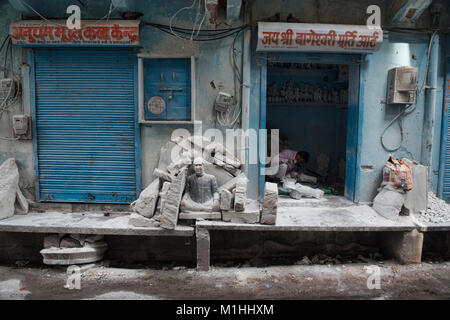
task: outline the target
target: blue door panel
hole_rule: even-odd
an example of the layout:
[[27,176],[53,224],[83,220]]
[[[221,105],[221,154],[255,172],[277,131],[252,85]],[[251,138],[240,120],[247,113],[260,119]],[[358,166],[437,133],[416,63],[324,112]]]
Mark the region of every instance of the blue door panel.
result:
[[[146,59],[144,62],[144,86],[145,120],[190,120],[191,116],[191,92],[190,59]],[[148,101],[153,97],[159,97],[164,100],[165,107],[162,111],[158,110],[155,114],[148,109]]]
[[136,153],[135,138],[136,130],[135,77],[136,55],[131,49],[119,49],[53,48],[51,49],[35,49],[34,54],[35,119],[37,138],[37,164],[39,180],[38,196],[41,201],[64,202],[131,203],[136,197]]

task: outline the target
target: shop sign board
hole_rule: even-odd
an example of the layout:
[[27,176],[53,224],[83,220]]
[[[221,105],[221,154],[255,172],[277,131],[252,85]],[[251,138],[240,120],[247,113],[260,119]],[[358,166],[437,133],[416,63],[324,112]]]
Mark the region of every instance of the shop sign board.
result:
[[258,36],[257,51],[324,52],[357,53],[369,53],[377,51],[381,46],[383,39],[383,32],[381,28],[372,26],[348,25],[318,24],[258,22]]
[[69,29],[66,25],[66,20],[22,20],[11,24],[9,33],[11,37],[13,44],[24,45],[139,45],[139,21],[135,20],[113,20],[105,21],[81,20],[81,29]]

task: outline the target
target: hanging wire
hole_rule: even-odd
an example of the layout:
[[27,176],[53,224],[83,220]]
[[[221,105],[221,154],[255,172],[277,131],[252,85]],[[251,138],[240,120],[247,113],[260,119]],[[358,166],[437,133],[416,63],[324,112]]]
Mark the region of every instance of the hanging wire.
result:
[[[68,25],[64,24],[60,24],[50,20],[46,18],[36,10],[30,5],[22,0],[19,0],[20,2],[31,10],[36,14],[42,19],[46,21],[48,24],[61,27],[65,27]],[[110,16],[117,8],[115,7],[112,8],[112,0],[111,2],[109,11],[101,18],[95,21],[91,24],[85,26],[80,28],[83,29],[89,27],[95,26],[100,22],[106,19],[108,20]]]
[[196,2],[196,0],[193,0],[192,5],[188,7],[184,7],[178,10],[171,18],[169,22],[169,24],[170,32],[175,36],[179,38],[182,38],[177,35],[177,34],[173,32],[172,25],[173,19],[182,11],[188,9],[192,9],[194,6]]
[[204,11],[203,18],[199,26],[196,36],[198,37],[198,35],[200,31],[206,17],[206,0],[204,0]]
[[[381,134],[380,139],[382,146],[386,151],[393,152],[398,150],[401,146],[403,141],[403,137],[402,116],[408,114],[412,113],[416,108],[417,104],[417,100],[419,96],[422,92],[425,87],[429,87],[426,84],[429,71],[429,67],[431,50],[432,43],[437,33],[436,29],[431,36],[428,47],[427,59],[425,75],[422,85],[419,91],[417,86],[416,91],[416,102],[413,104],[411,104],[399,113],[386,127]],[[386,131],[399,119],[398,123],[400,132],[400,142],[398,146],[394,148],[388,148],[384,143],[383,138]]]

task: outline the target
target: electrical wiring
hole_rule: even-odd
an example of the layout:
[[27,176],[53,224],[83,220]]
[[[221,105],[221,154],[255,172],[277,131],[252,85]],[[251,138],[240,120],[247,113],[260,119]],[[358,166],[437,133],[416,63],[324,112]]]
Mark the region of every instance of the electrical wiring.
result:
[[199,33],[206,17],[206,0],[204,0],[204,11],[203,18],[199,26],[196,36],[198,36]]
[[[380,141],[382,146],[385,150],[389,152],[393,152],[397,150],[401,147],[403,140],[403,129],[401,121],[401,116],[412,113],[415,109],[417,104],[417,99],[415,103],[408,106],[395,117],[391,121],[386,127],[383,131],[380,137]],[[386,131],[399,119],[400,141],[399,145],[394,148],[388,148],[384,143],[383,138]],[[419,91],[416,87],[416,100],[426,86],[429,69],[431,46],[435,36],[438,33],[436,29],[431,36],[428,47],[427,60],[424,80],[423,80],[422,85]]]
[[[191,35],[194,29],[188,29],[176,27],[153,23],[151,22],[143,21],[141,22],[145,25],[154,27],[161,31],[176,37],[184,40],[201,41],[214,41],[226,38],[227,37],[235,35],[240,32],[244,29],[249,27],[249,25],[244,25],[228,29],[206,30],[197,31],[196,37],[191,39],[188,35]],[[171,28],[179,33],[174,35],[170,29]]]
[[[64,27],[68,26],[65,24],[60,24],[50,20],[46,18],[36,10],[30,5],[22,0],[19,0],[20,2],[36,14],[42,19],[46,21],[48,24],[56,26]],[[112,8],[112,0],[110,4],[110,9],[109,9],[107,14],[106,14],[101,18],[95,21],[91,24],[85,26],[80,28],[82,29],[93,26],[95,26],[100,22],[106,19],[108,20],[110,16],[117,8],[115,7]]]
[[[182,38],[177,35],[177,34],[173,32],[172,25],[173,19],[182,11],[187,9],[191,9],[195,6],[196,0],[193,0],[192,5],[188,7],[184,7],[178,10],[171,18],[169,22],[170,33],[179,38]],[[194,30],[194,29],[195,28],[191,29]]]
[[[218,37],[209,38],[205,39],[199,39],[193,38],[192,41],[198,41],[203,42],[220,40],[236,34],[239,30],[238,31],[234,31]],[[158,28],[159,30],[168,34],[173,35],[170,31],[168,31],[163,28]],[[184,40],[191,40],[190,38],[186,37],[181,37],[178,35],[175,36],[177,37]]]

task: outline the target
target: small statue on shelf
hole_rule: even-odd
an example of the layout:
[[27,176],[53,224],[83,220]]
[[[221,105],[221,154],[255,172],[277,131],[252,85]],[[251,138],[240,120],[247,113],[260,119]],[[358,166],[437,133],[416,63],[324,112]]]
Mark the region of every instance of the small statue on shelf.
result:
[[306,102],[313,102],[313,90],[314,90],[312,86],[308,85],[306,85]]
[[340,92],[340,104],[347,104],[348,102],[348,94],[347,90],[343,89]]
[[301,101],[300,98],[300,89],[299,87],[295,87],[294,95],[294,99],[296,103],[300,102]]
[[328,88],[329,87],[325,86],[323,88],[322,98],[322,102],[324,103],[328,103],[330,102],[328,98],[329,96],[328,92]]
[[314,87],[314,98],[313,96],[314,100],[312,100],[316,103],[320,103],[324,102],[322,100],[323,96],[322,98],[322,89],[316,84]]
[[340,100],[339,95],[337,90],[333,88],[331,91],[331,103],[335,104],[339,104]]

